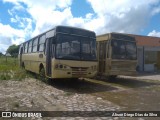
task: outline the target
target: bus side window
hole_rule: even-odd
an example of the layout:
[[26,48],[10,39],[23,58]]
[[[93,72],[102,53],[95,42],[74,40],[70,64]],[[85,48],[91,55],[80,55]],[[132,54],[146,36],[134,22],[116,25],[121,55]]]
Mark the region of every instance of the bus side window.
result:
[[21,44],[19,48],[19,53],[17,54],[22,54],[24,50],[23,44]]
[[29,42],[25,43],[25,53],[29,52],[28,51],[28,43]]
[[98,48],[99,50],[98,46],[98,42],[96,42],[96,58],[98,58]]
[[54,59],[55,55],[55,44],[52,44],[52,56]]
[[33,52],[37,52],[38,40],[38,38],[35,38],[33,41],[33,47],[32,50],[33,48]]
[[110,58],[110,48],[111,50],[110,44],[110,40],[108,40],[107,43],[107,58]]
[[[54,53],[55,51],[55,42],[52,42],[51,45],[51,49],[50,50],[52,58],[56,57],[54,55],[56,54]],[[55,39],[53,38],[47,38],[45,43],[44,46],[44,53],[46,56],[47,52],[47,40],[51,39],[49,40],[53,41]]]
[[106,53],[107,41],[104,41],[103,44],[103,52],[104,50],[103,55],[104,57],[102,58],[106,59]]
[[45,43],[46,38],[45,35],[42,35],[39,40],[38,48],[38,52],[39,51],[43,52],[44,51]]
[[54,36],[52,39],[52,56],[54,59],[55,55],[55,48],[56,40],[55,42],[56,38]]
[[21,54],[25,53],[25,44],[23,44],[23,53]]
[[31,53],[32,51],[32,39],[29,43],[29,45],[28,52]]
[[108,59],[109,57],[109,41],[107,39],[106,46],[106,55]]

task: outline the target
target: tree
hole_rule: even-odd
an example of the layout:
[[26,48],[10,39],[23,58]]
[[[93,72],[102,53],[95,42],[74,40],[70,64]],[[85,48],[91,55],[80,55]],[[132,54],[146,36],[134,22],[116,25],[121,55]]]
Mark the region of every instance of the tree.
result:
[[16,57],[17,57],[19,49],[19,45],[16,45],[14,44],[10,46],[9,47],[7,50],[7,54],[8,52],[11,56]]
[[4,53],[0,52],[0,57],[4,55],[2,54]]

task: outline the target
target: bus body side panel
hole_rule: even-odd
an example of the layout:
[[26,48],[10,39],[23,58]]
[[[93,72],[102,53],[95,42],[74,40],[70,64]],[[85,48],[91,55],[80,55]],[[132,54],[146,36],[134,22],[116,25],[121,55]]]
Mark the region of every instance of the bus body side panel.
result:
[[112,60],[112,63],[110,75],[136,75],[136,69],[137,61],[135,60],[130,61],[132,60]]
[[24,63],[25,69],[33,72],[38,74],[39,72],[40,63],[41,64],[43,64],[44,69],[45,67],[45,58],[46,58],[44,54],[42,53],[44,52],[40,52],[38,53],[23,54],[22,56],[22,60]]

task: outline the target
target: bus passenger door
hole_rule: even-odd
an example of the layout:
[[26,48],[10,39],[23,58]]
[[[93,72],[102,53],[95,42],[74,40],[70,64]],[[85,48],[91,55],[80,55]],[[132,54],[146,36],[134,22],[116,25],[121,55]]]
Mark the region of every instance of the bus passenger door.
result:
[[52,70],[51,66],[52,68],[52,61],[51,63],[52,59],[52,38],[48,38],[46,41],[46,51],[45,49],[46,53],[46,75],[50,77],[51,77]]
[[101,41],[103,42],[99,42],[99,49],[98,53],[99,51],[98,55],[99,59],[98,57],[99,61],[98,59],[99,62],[98,65],[99,63],[98,67],[98,71],[100,74],[104,74],[105,73],[106,61],[106,41]]

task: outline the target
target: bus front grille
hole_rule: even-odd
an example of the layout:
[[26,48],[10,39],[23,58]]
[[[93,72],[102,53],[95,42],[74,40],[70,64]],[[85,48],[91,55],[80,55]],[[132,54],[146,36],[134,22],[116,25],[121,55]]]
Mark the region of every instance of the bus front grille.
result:
[[83,76],[87,75],[87,69],[89,68],[85,67],[72,67],[72,75],[73,77],[80,76],[80,77]]

